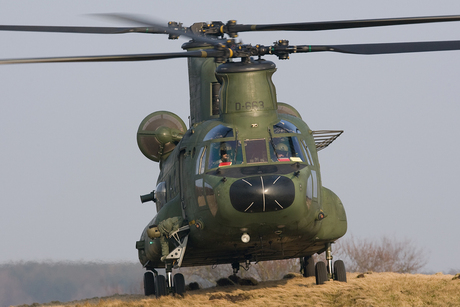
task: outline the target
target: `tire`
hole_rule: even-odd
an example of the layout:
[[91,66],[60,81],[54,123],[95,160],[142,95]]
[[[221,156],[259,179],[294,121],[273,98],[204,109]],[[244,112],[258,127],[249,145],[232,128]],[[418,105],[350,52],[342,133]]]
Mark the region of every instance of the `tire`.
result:
[[315,266],[313,257],[309,256],[305,257],[304,256],[302,267],[303,275],[304,277],[308,277],[315,276]]
[[185,279],[183,275],[184,274],[178,273],[174,275],[173,280],[174,287],[175,291],[175,294],[179,295],[184,296],[185,292],[186,292],[185,285]]
[[346,273],[344,262],[342,260],[338,260],[334,262],[334,271],[333,276],[334,280],[342,282],[347,282],[347,278]]
[[155,295],[155,289],[154,276],[153,272],[149,271],[148,271],[144,273],[143,284],[144,282],[144,292],[145,296]]
[[326,265],[324,262],[320,261],[316,263],[315,270],[316,284],[319,285],[323,284],[327,281],[328,281]]
[[155,294],[157,298],[167,295],[167,292],[166,279],[164,275],[157,275],[155,279]]

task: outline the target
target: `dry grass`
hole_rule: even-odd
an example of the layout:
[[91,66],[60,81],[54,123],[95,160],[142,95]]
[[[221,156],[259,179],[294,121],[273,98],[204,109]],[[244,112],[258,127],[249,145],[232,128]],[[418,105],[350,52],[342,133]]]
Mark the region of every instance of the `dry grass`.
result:
[[348,273],[348,283],[330,281],[323,285],[317,287],[314,277],[304,278],[299,276],[291,279],[276,281],[263,282],[256,286],[240,286],[218,287],[188,292],[184,298],[169,296],[158,299],[141,296],[117,296],[70,303],[61,305],[69,306],[90,307],[114,307],[195,306],[262,306],[266,307],[273,306],[460,306],[460,279],[453,279],[454,275],[423,275],[388,273],[379,273],[365,274],[363,278],[357,278],[358,273]]

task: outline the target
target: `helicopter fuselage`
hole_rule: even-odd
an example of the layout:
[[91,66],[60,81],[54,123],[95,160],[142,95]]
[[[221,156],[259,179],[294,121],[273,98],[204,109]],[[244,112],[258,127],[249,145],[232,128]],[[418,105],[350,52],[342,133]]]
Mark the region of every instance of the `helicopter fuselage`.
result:
[[[347,226],[345,211],[339,198],[331,191],[322,187],[318,157],[312,132],[292,106],[281,104],[290,112],[280,112],[276,98],[276,91],[271,79],[276,65],[264,60],[222,64],[216,68],[216,75],[220,86],[218,115],[214,113],[212,94],[213,80],[206,80],[208,95],[206,113],[195,113],[203,121],[195,122],[168,156],[160,161],[161,170],[156,191],[156,200],[158,213],[145,229],[138,246],[141,264],[161,268],[161,241],[147,235],[149,227],[174,216],[182,216],[190,226],[187,249],[181,266],[186,266],[284,259],[311,255],[325,250],[327,245],[345,234]],[[202,62],[210,67],[215,69],[207,60]],[[196,95],[202,95],[200,87]]]

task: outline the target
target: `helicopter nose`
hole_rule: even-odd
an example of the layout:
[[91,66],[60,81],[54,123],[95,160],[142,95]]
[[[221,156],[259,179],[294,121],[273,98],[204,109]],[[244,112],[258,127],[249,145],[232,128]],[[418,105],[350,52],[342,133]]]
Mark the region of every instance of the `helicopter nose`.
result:
[[276,175],[270,175],[266,176],[258,176],[239,179],[232,184],[230,188],[230,198],[232,206],[237,210],[241,212],[254,213],[276,211],[285,209],[293,203],[295,196],[295,189],[293,181],[287,177]]

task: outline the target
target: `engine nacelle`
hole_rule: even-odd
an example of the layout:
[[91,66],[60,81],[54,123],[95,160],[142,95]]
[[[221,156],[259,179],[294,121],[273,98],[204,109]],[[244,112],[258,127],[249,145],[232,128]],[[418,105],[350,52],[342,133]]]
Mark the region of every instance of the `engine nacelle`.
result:
[[173,150],[177,144],[182,138],[186,131],[185,123],[178,116],[173,113],[165,111],[157,111],[147,116],[140,124],[137,134],[137,139],[138,145],[141,151],[147,158],[156,162],[166,159]]

